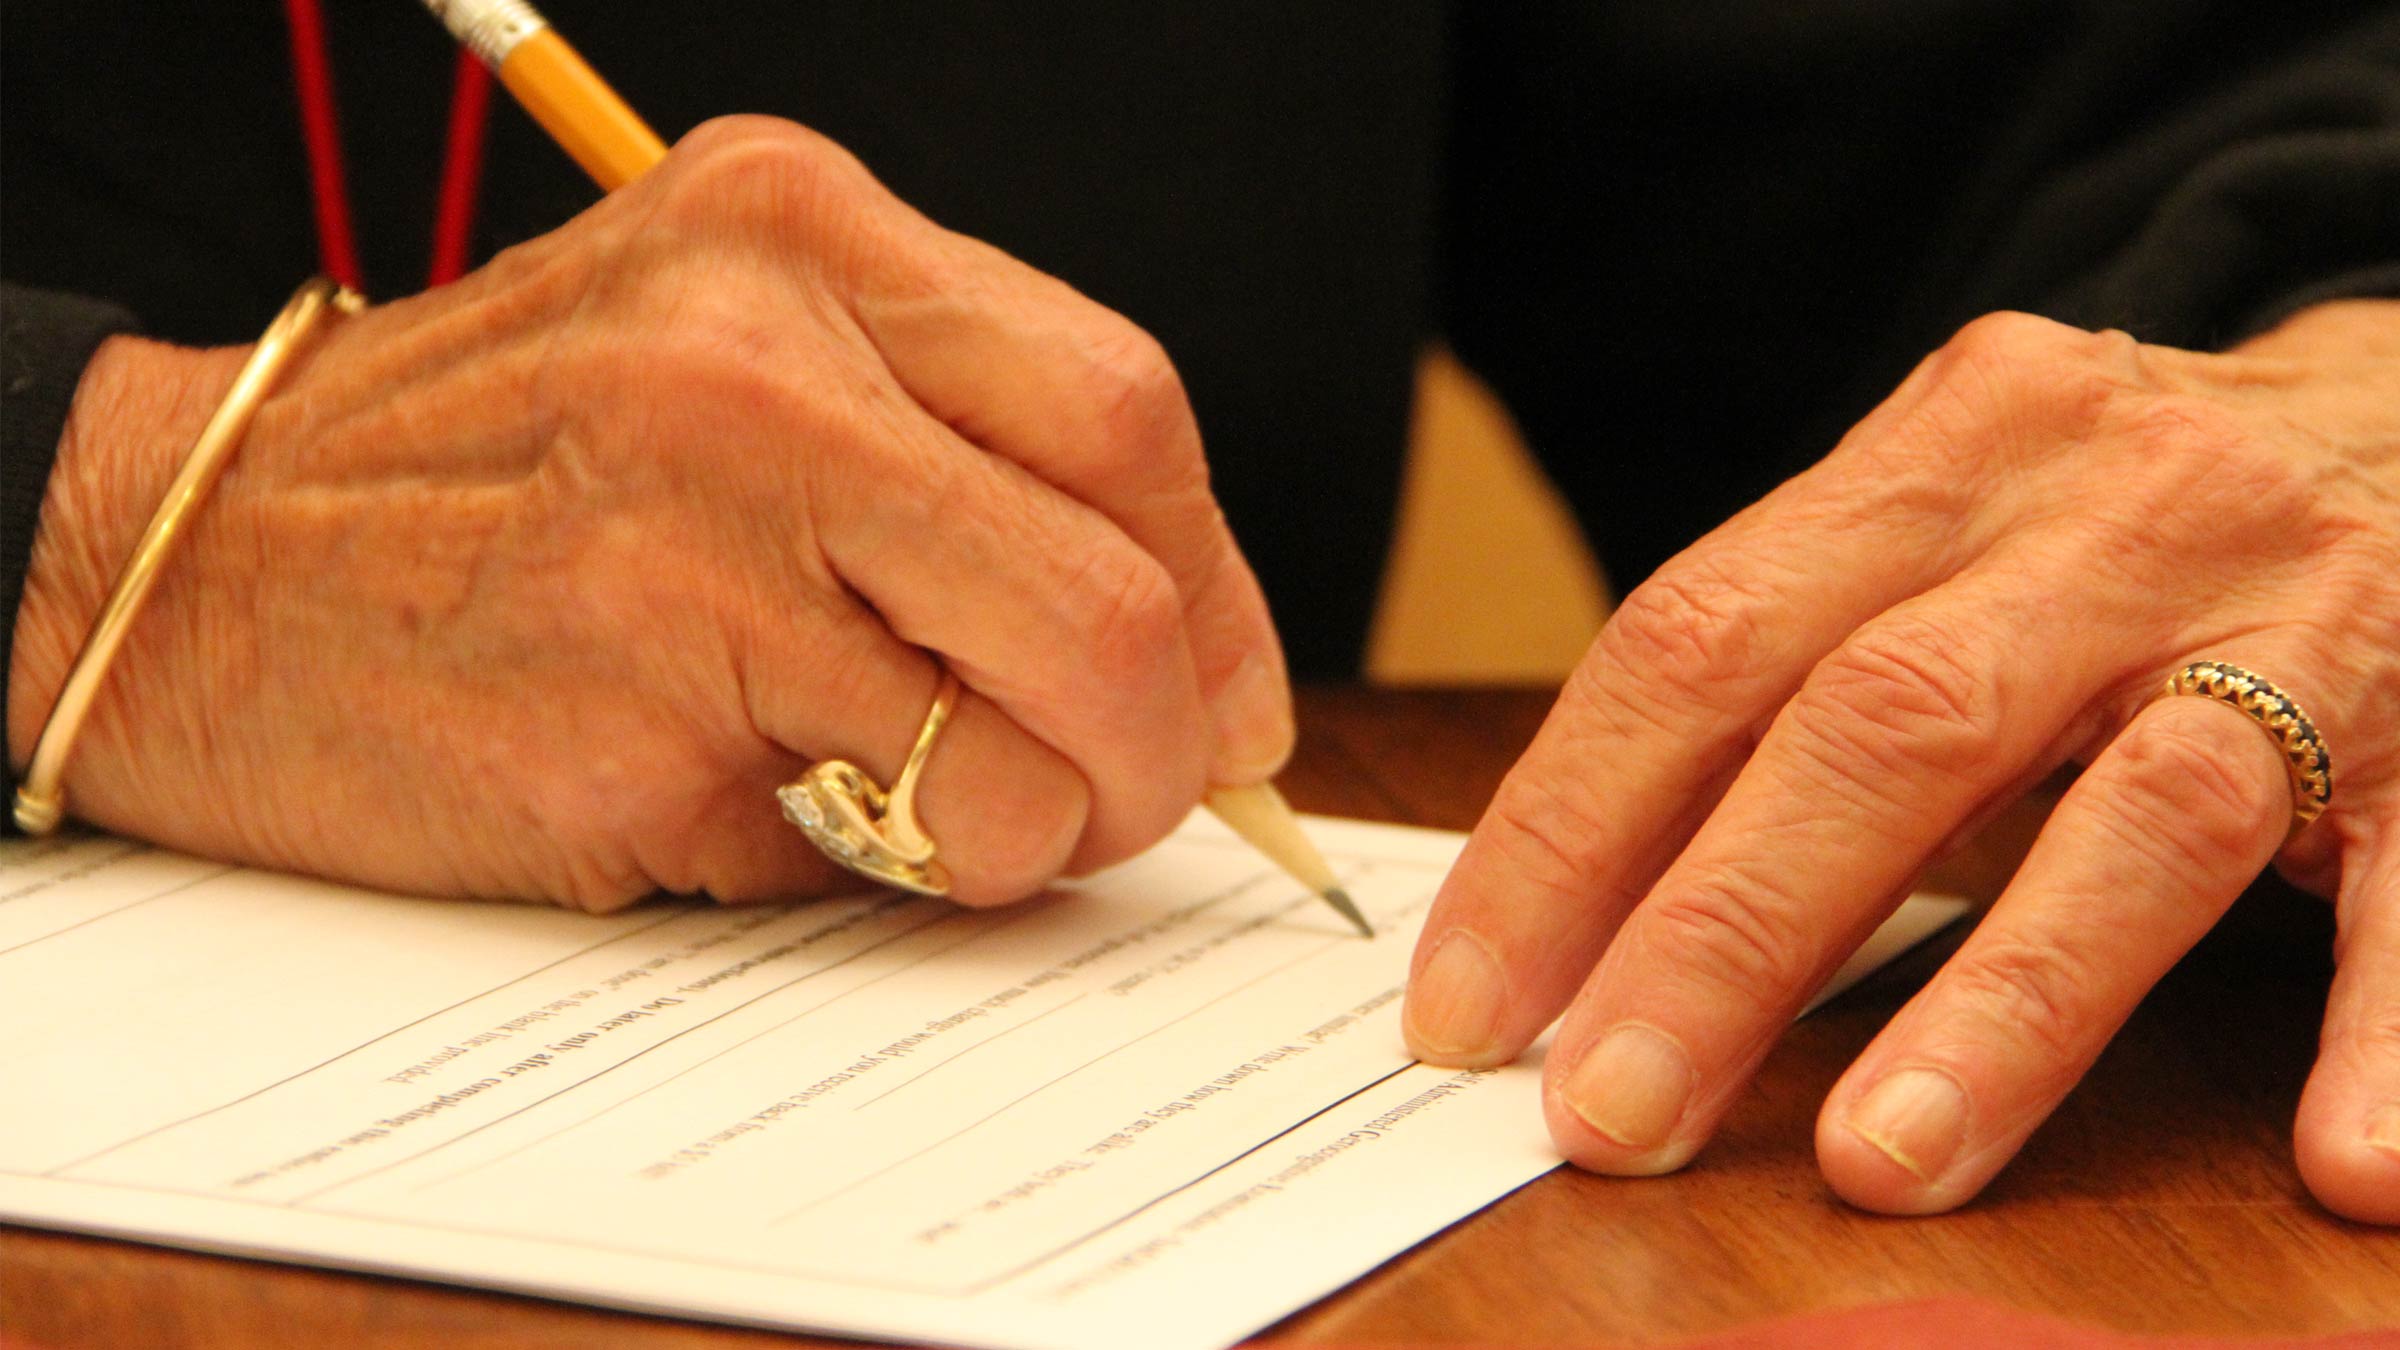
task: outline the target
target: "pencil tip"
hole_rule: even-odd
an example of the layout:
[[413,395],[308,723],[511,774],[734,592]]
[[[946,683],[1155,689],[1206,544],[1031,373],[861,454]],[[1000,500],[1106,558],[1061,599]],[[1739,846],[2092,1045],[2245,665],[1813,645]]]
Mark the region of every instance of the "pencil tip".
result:
[[1375,932],[1361,911],[1345,890],[1337,886],[1328,888],[1321,893],[1323,898],[1339,913],[1358,929],[1362,936],[1371,940],[1375,937]]

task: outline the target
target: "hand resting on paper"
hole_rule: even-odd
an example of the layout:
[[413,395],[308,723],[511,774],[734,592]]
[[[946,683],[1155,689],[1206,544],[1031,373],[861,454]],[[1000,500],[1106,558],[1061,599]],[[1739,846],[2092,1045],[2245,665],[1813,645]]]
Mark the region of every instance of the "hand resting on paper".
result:
[[[963,901],[997,902],[1140,849],[1172,828],[1209,784],[1264,779],[1287,757],[1293,730],[1281,655],[1258,588],[1212,498],[1195,423],[1167,357],[1133,324],[989,247],[938,228],[891,196],[847,152],[789,123],[742,117],[703,126],[639,182],[452,286],[376,308],[327,332],[264,407],[114,665],[65,779],[71,812],[101,826],[209,855],[421,892],[546,898],[606,910],[660,889],[748,899],[853,885],[780,818],[771,792],[813,759],[844,756],[889,782],[933,699],[938,655],[967,685],[920,797]],[[10,748],[21,767],[81,638],[185,450],[245,356],[118,339],[86,370],[49,487],[11,661]]]
[[[1571,1160],[1604,1173],[1665,1173],[1693,1159],[1798,1007],[1934,858],[2062,763],[2088,764],[1981,927],[1853,1065],[1822,1107],[1815,1148],[1834,1190],[1867,1209],[1920,1214],[1958,1206],[1990,1181],[2082,1075],[2138,1000],[2268,863],[2338,906],[2339,969],[2295,1134],[2302,1176],[2327,1207],[2363,1220],[2400,1223],[2400,302],[2322,304],[2226,355],[2195,355],[2009,314],[1978,320],[1935,354],[1824,460],[1702,540],[1625,599],[1482,821],[1423,931],[1406,1011],[1413,1047],[1437,1064],[1506,1062],[1563,1010],[1545,1093],[1551,1133]],[[2278,744],[2243,712],[2196,696],[2150,700],[2171,673],[2194,660],[2224,660],[2266,676],[2315,720],[2336,770],[2331,810],[2287,843],[2295,797]]]

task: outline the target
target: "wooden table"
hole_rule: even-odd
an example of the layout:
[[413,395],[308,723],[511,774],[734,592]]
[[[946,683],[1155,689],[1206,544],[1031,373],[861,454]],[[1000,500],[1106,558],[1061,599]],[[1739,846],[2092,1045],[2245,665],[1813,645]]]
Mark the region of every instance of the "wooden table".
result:
[[[2131,1332],[2298,1333],[2400,1325],[2400,1236],[2333,1219],[2306,1196],[2290,1159],[2289,1126],[2311,1057],[2328,974],[2330,923],[2320,902],[2262,886],[2150,998],[2086,1081],[1984,1197],[1955,1215],[1902,1221],[1859,1214],[1833,1199],[1816,1174],[1809,1140],[1817,1105],[1840,1071],[1955,943],[1937,940],[1800,1024],[1770,1061],[1697,1164],[1675,1177],[1629,1182],[1560,1171],[1536,1182],[1269,1333],[1293,1341],[1648,1341],[1694,1335],[1794,1313],[1934,1295],[1964,1295]],[[51,1346],[787,1346],[808,1341],[373,1277],[354,1276],[0,1228],[0,1329]],[[1285,787],[1305,809],[1465,829],[1538,724],[1547,700],[1523,693],[1403,693],[1342,688],[1306,691],[1303,746]]]

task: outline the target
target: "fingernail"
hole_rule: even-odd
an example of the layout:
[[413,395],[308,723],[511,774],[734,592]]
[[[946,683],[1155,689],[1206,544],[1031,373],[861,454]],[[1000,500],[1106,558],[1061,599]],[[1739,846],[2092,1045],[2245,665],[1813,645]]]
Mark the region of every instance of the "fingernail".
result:
[[1961,1086],[1948,1074],[1935,1070],[1911,1068],[1886,1076],[1851,1109],[1845,1122],[1853,1132],[1922,1181],[1933,1182],[1944,1173],[1963,1142],[1967,1120],[1967,1102]]
[[1648,1151],[1663,1146],[1683,1113],[1693,1085],[1693,1072],[1687,1055],[1675,1041],[1653,1027],[1628,1021],[1613,1028],[1570,1073],[1564,1088],[1568,1104],[1596,1132],[1625,1148]]
[[1476,1060],[1488,1054],[1497,1032],[1503,1000],[1498,966],[1489,948],[1474,934],[1457,928],[1441,939],[1421,973],[1410,984],[1406,1006],[1406,1029],[1410,1042],[1428,1058],[1444,1061]]
[[1219,691],[1214,707],[1219,737],[1214,774],[1222,785],[1237,786],[1267,780],[1283,767],[1292,752],[1295,730],[1288,686],[1277,664],[1264,653],[1253,653],[1243,661]]
[[2400,1103],[2382,1105],[2370,1114],[2363,1137],[2367,1145],[2400,1158]]

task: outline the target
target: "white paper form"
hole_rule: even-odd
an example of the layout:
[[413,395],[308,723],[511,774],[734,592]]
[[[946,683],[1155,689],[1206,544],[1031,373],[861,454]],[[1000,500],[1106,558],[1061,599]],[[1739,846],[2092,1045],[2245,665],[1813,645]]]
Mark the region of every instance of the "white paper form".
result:
[[[997,911],[892,895],[749,909],[655,903],[615,916],[402,898],[211,864],[100,837],[9,843],[0,860],[0,1218],[179,1245],[444,1280],[677,1315],[853,1335],[999,1347],[1220,1346],[1297,1309],[1557,1164],[1538,1113],[1538,1066],[1465,1074],[1411,1064],[1397,1027],[1409,947],[1460,836],[1319,819],[1310,828],[1382,936],[1371,943],[1203,816],[1150,853],[1057,895]],[[1881,959],[1955,915],[1955,904],[1914,901]]]

